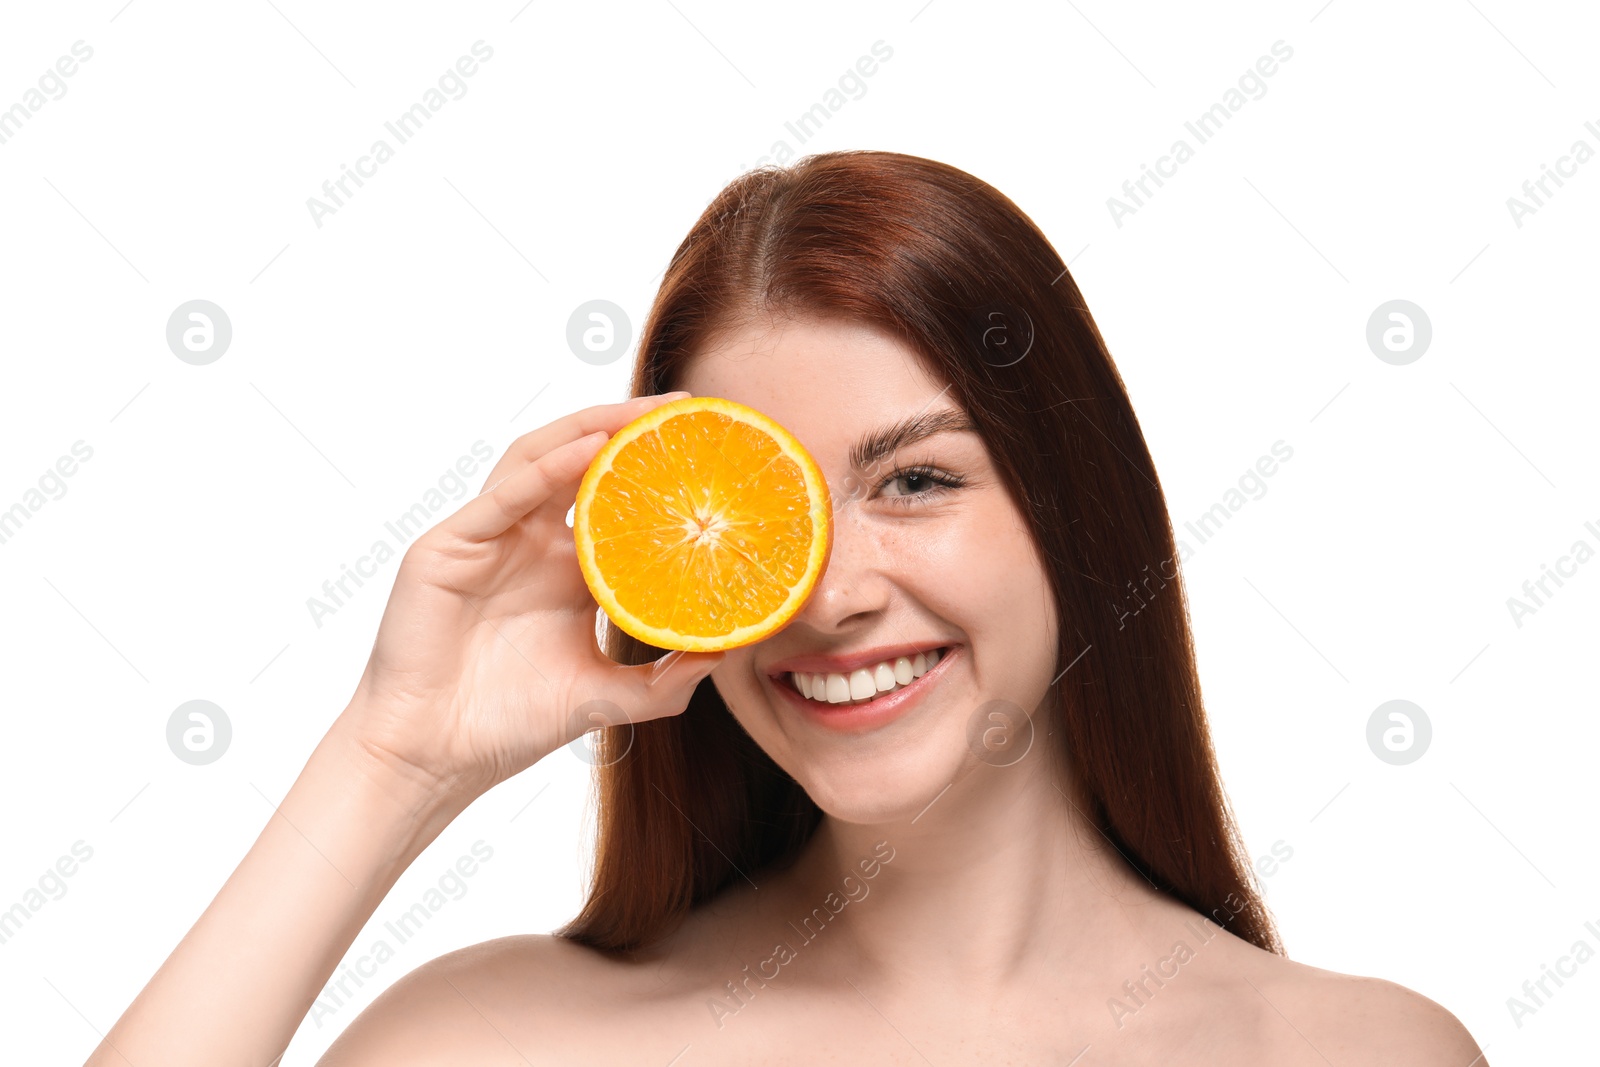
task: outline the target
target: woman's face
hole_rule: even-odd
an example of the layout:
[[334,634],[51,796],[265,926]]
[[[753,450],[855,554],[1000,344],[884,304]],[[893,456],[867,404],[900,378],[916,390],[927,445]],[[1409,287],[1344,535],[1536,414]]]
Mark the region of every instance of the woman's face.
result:
[[[758,744],[830,815],[847,822],[869,823],[909,819],[978,762],[969,736],[997,726],[987,702],[1001,700],[1029,713],[1039,706],[1055,673],[1057,625],[1045,575],[1022,516],[1004,488],[977,432],[959,428],[965,414],[908,348],[870,326],[849,322],[783,320],[724,334],[690,362],[674,387],[745,403],[776,419],[799,439],[822,469],[834,502],[834,537],[829,564],[808,602],[784,629],[761,642],[729,652],[710,676],[731,712]],[[904,669],[872,703],[828,702],[825,681],[810,686],[823,700],[809,700],[796,690],[795,674],[838,675],[843,682],[888,681],[900,656],[942,648],[940,661],[897,696]],[[894,444],[890,432],[910,426],[937,432]]]

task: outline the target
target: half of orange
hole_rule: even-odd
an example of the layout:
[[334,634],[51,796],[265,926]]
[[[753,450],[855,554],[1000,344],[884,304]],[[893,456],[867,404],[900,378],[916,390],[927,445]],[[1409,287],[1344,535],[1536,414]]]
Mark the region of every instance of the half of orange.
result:
[[773,419],[748,406],[717,397],[687,397],[661,405],[618,430],[595,457],[579,487],[574,512],[574,533],[580,569],[595,601],[621,630],[654,647],[712,653],[754,643],[782,629],[805,604],[826,566],[832,543],[832,504],[821,469],[796,438]]

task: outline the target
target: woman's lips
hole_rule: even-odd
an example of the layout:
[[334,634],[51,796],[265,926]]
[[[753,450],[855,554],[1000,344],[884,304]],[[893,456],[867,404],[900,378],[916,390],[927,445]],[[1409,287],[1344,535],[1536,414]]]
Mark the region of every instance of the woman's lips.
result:
[[832,730],[849,733],[861,733],[884,725],[905,713],[950,669],[950,665],[961,658],[962,646],[952,645],[943,650],[936,663],[910,682],[859,703],[844,702],[830,703],[809,698],[801,694],[787,677],[773,683],[783,699],[816,723]]

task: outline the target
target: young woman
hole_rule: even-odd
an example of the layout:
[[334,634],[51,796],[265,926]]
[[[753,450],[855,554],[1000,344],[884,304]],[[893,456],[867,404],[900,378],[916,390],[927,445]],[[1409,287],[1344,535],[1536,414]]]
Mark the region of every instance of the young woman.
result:
[[[240,867],[92,1057],[91,1064],[272,1064],[344,953],[407,864],[479,794],[583,735],[585,707],[616,709],[598,747],[601,820],[593,888],[581,914],[556,934],[511,936],[448,954],[404,976],[346,1028],[323,1064],[991,1064],[1264,1063],[1467,1067],[1484,1062],[1472,1038],[1447,1010],[1402,986],[1290,962],[1252,879],[1210,749],[1168,511],[1131,403],[1079,291],[1047,239],[1011,201],[973,176],[926,158],[847,151],[741,176],[709,206],[674,256],[642,335],[632,401],[575,412],[514,442],[476,497],[409,548],[357,690]],[[818,588],[789,626],[758,644],[717,655],[660,654],[611,628],[603,653],[565,519],[582,474],[608,434],[676,392],[729,397],[763,410],[795,433],[824,469],[836,504],[833,555]],[[847,711],[828,699],[827,677],[864,671],[891,683]]]

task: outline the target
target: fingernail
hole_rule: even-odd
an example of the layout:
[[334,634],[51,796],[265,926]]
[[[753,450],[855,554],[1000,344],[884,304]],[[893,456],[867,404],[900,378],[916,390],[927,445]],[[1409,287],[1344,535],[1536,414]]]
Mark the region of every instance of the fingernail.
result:
[[692,395],[689,391],[683,390],[679,390],[659,395],[666,400],[672,400],[689,397]]

